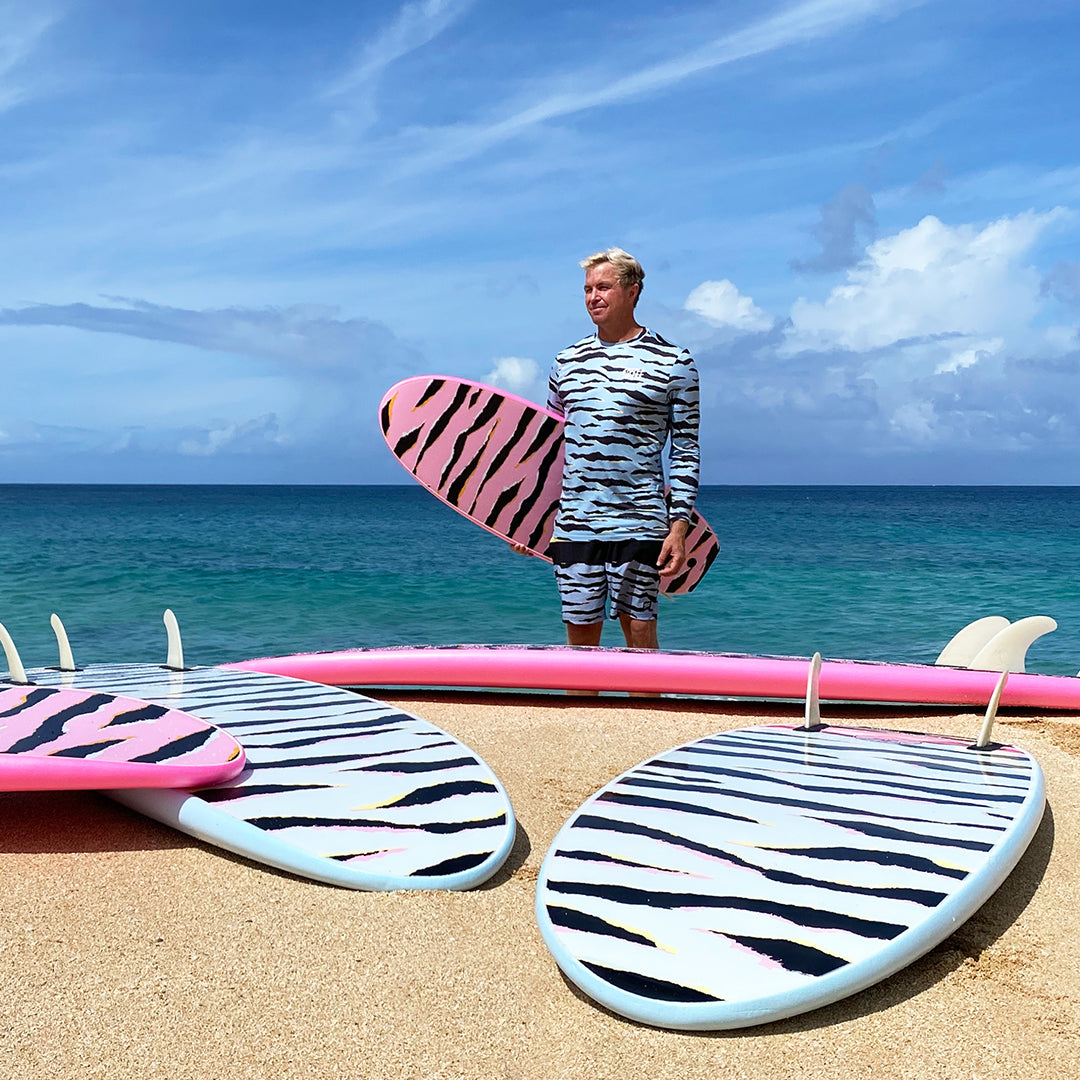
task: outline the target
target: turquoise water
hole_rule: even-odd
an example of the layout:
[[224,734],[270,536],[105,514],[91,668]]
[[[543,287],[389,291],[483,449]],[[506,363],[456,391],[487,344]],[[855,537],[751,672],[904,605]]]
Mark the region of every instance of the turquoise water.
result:
[[[57,662],[48,616],[55,610],[65,621],[77,662],[164,660],[163,610],[171,606],[181,623],[187,663],[198,664],[309,650],[406,644],[561,642],[563,635],[549,566],[522,558],[415,486],[337,487],[0,486],[0,619],[13,635],[27,665]],[[661,645],[668,648],[931,661],[957,629],[979,616],[1049,614],[1059,621],[1059,630],[1033,644],[1028,670],[1074,675],[1080,668],[1080,584],[1074,571],[1080,530],[1080,488],[709,487],[703,489],[698,506],[723,540],[720,557],[696,593],[661,606]],[[605,630],[605,644],[620,644],[617,626]]]

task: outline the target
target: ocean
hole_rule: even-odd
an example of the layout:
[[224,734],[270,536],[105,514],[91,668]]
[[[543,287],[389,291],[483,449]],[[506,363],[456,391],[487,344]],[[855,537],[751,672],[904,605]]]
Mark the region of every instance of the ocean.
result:
[[[564,636],[549,565],[511,553],[508,546],[463,519],[417,486],[106,486],[0,485],[0,614],[27,666],[57,663],[49,615],[58,612],[66,625],[77,663],[165,660],[164,608],[172,608],[180,622],[187,664],[204,664],[304,651],[426,643],[558,643]],[[721,538],[721,555],[695,593],[661,603],[660,637],[663,648],[931,662],[956,630],[983,615],[1052,615],[1060,629],[1033,643],[1027,670],[1074,676],[1080,668],[1080,583],[1075,566],[1080,536],[1080,487],[713,487],[702,489],[698,507]],[[606,626],[604,644],[622,644],[617,625]]]

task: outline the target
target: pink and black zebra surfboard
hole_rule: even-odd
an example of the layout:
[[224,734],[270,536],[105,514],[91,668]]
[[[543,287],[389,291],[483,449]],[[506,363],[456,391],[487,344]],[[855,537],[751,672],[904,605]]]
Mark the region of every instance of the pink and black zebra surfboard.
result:
[[77,689],[59,689],[36,685],[11,685],[0,689],[0,791],[77,790],[123,788],[169,788],[210,785],[232,779],[244,768],[245,754],[235,739],[207,721],[162,705],[104,693]]
[[[417,376],[400,381],[388,390],[380,405],[380,427],[393,454],[418,482],[459,513],[499,537],[523,544],[532,552],[545,560],[561,492],[563,456],[563,421],[559,415],[505,391],[458,378],[439,376]],[[687,538],[687,565],[681,574],[662,581],[662,590],[669,595],[688,593],[695,588],[719,552],[719,541],[703,518],[694,513]]]

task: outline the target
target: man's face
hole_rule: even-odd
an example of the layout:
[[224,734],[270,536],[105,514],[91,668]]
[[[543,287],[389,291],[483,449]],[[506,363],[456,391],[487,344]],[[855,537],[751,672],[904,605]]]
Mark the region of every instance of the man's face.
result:
[[634,323],[634,302],[640,290],[639,285],[624,286],[619,283],[617,270],[609,263],[600,263],[586,271],[584,290],[585,304],[590,317],[603,336],[604,328],[610,328],[620,332]]

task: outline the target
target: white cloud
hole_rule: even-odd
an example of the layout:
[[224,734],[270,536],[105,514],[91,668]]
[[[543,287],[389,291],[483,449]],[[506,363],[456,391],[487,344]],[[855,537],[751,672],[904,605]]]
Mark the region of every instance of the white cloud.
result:
[[700,316],[713,325],[719,327],[731,327],[741,331],[752,332],[770,329],[774,320],[763,310],[755,305],[752,298],[742,295],[731,281],[724,279],[719,281],[705,281],[692,290],[684,304],[685,309]]
[[969,348],[953,352],[948,359],[939,363],[933,374],[950,374],[968,368],[1001,352],[1005,344],[1004,339],[1000,338],[994,338],[974,344]]
[[904,341],[952,336],[960,338],[949,352],[953,357],[973,347],[968,336],[985,337],[988,332],[1011,341],[1029,337],[1032,319],[1041,306],[1039,274],[1021,261],[1045,229],[1067,216],[1067,211],[1059,209],[1044,213],[1028,212],[1000,219],[980,229],[970,225],[950,226],[929,215],[912,228],[878,240],[867,248],[866,256],[822,302],[798,299],[791,310],[792,327],[785,351],[845,349],[860,352],[883,348]]
[[212,456],[225,451],[247,453],[288,445],[290,439],[279,431],[278,418],[273,414],[267,414],[244,422],[232,423],[223,422],[202,430],[182,440],[178,447],[179,454],[191,456]]
[[492,369],[483,377],[481,381],[534,402],[543,403],[546,398],[545,374],[535,360],[528,358],[506,356],[495,360]]
[[[1049,289],[1034,265],[1037,243],[1049,229],[1072,215],[1060,209],[1042,213],[1027,211],[983,225],[948,225],[932,216],[869,245],[860,261],[822,301],[796,300],[789,319],[775,322],[772,335],[749,332],[709,342],[698,354],[706,402],[724,413],[725,439],[739,439],[741,450],[797,453],[810,444],[844,453],[856,446],[863,455],[953,450],[983,454],[1074,453],[1080,449],[1080,341],[1075,324],[1053,325],[1061,288]],[[729,285],[712,313],[738,309],[739,293]],[[708,290],[689,309],[708,315]]]

